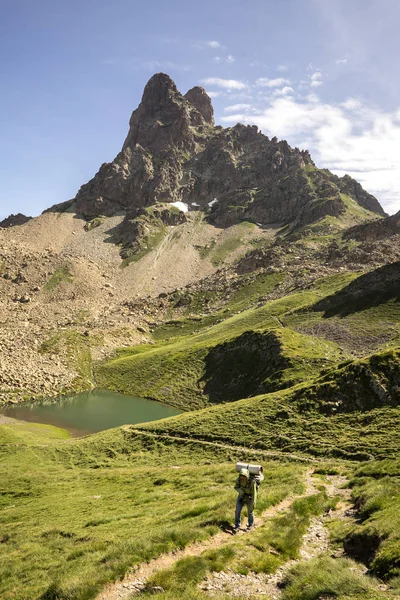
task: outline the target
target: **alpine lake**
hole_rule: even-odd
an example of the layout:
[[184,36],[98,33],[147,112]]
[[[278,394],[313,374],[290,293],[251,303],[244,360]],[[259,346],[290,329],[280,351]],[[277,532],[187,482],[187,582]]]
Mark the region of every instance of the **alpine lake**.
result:
[[49,424],[68,430],[71,436],[77,437],[127,424],[135,424],[153,421],[180,414],[182,411],[154,401],[141,398],[132,397],[104,390],[95,390],[75,395],[51,399],[29,404],[17,405],[1,409],[1,414],[16,419],[31,422]]

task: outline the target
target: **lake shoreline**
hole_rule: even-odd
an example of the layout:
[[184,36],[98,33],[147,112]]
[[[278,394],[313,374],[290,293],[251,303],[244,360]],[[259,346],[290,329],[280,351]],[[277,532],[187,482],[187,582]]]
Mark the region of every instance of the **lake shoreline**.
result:
[[23,419],[18,419],[11,417],[9,417],[0,413],[0,425],[12,424],[25,423],[27,422],[22,420]]
[[133,425],[157,420],[180,414],[182,411],[161,403],[144,398],[134,397],[98,389],[78,394],[39,401],[35,401],[29,404],[16,404],[1,408],[0,424],[15,424],[19,422],[30,422],[57,427],[68,431],[71,437],[81,437],[124,425]]

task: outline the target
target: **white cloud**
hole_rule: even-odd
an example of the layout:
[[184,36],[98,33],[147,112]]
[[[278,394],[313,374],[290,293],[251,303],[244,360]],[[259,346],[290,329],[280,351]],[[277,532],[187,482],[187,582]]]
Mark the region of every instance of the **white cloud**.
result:
[[349,98],[342,102],[341,105],[344,109],[351,110],[358,110],[362,108],[362,104],[361,101],[355,98]]
[[285,72],[289,70],[289,67],[286,65],[278,65],[276,69],[277,71],[281,72]]
[[318,166],[328,168],[340,176],[348,173],[362,184],[364,188],[375,195],[389,213],[400,211],[400,190],[398,184],[400,177],[400,109],[391,113],[363,104],[358,99],[350,98],[339,105],[324,103],[314,94],[310,94],[306,99],[300,100],[285,96],[272,98],[264,110],[240,111],[222,117],[221,121],[228,123],[240,122],[258,125],[266,134],[288,139],[291,145],[299,145],[309,149]]
[[311,103],[316,103],[320,101],[320,99],[317,94],[313,93],[306,95],[306,100]]
[[323,85],[322,79],[322,75],[321,71],[315,71],[311,76],[311,87],[318,87]]
[[316,71],[311,75],[311,79],[312,81],[317,80],[322,78],[322,74],[321,71]]
[[274,95],[277,96],[282,96],[294,94],[294,90],[293,88],[289,86],[286,86],[281,89],[277,89],[274,91]]
[[205,45],[211,48],[221,48],[221,43],[215,40],[210,40],[212,41],[208,41],[204,42]]
[[219,41],[215,40],[202,40],[204,41],[199,41],[193,44],[192,43],[192,47],[198,50],[203,50],[209,48],[216,50],[214,49],[225,49],[225,45],[224,47]]
[[221,95],[221,92],[217,91],[208,91],[210,92],[206,91],[207,95],[211,98],[215,98]]
[[265,69],[267,68],[267,65],[264,63],[258,60],[254,60],[249,63],[249,66],[253,68],[257,67]]
[[217,64],[219,64],[223,62],[229,64],[233,64],[236,60],[236,59],[233,55],[229,55],[226,57],[214,56],[213,58],[213,62]]
[[272,88],[284,86],[290,83],[289,80],[282,78],[268,79],[270,78],[260,78],[256,80],[256,85],[261,87],[265,87]]
[[344,59],[338,59],[335,61],[337,65],[344,64],[345,64],[349,61],[348,60],[347,58],[342,58]]
[[224,111],[227,112],[235,112],[252,108],[252,106],[251,104],[241,103],[239,104],[231,105],[224,108]]
[[202,83],[206,85],[213,85],[227,89],[231,89],[240,90],[246,88],[246,84],[240,81],[232,79],[227,79],[211,77],[207,78],[201,80]]

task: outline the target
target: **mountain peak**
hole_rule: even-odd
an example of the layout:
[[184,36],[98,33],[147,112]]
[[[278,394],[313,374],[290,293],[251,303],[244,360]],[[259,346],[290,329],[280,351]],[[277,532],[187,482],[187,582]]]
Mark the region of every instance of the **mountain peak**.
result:
[[172,100],[173,96],[177,94],[180,95],[174,82],[167,74],[161,73],[157,73],[153,75],[145,86],[142,98],[142,104],[154,112],[161,110]]
[[76,197],[76,211],[86,217],[114,214],[121,210],[129,212],[160,203],[183,203],[191,210],[204,211],[209,221],[220,227],[226,227],[245,220],[260,224],[280,223],[294,229],[317,222],[327,216],[338,217],[354,209],[354,202],[368,211],[363,214],[364,221],[385,213],[377,200],[349,177],[339,178],[328,171],[318,169],[307,153],[291,147],[286,141],[267,137],[254,126],[237,125],[226,129],[214,126],[213,108],[209,97],[203,87],[195,86],[182,96],[171,78],[165,73],[154,74],[145,86],[141,103],[131,116],[129,132],[121,151],[112,163],[104,164],[94,178],[80,189]]
[[204,88],[199,86],[195,86],[188,91],[185,95],[184,98],[188,100],[202,115],[205,121],[210,125],[214,125],[214,113],[210,97],[209,97]]

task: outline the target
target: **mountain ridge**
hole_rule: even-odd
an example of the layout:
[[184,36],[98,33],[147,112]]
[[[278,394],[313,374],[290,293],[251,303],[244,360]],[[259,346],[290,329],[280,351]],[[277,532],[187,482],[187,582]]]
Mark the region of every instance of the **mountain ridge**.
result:
[[[220,227],[226,227],[244,220],[266,224],[280,222],[294,228],[317,221],[325,216],[339,216],[347,210],[340,194],[347,194],[362,207],[379,216],[385,216],[385,212],[377,200],[348,175],[340,178],[325,169],[317,169],[308,151],[290,147],[286,140],[270,139],[254,126],[238,124],[226,129],[214,125],[213,108],[210,99],[203,88],[196,86],[182,96],[169,75],[157,73],[146,84],[141,102],[130,118],[128,134],[120,152],[111,163],[104,163],[94,177],[80,188],[75,198],[68,202],[74,205],[74,210],[86,218],[109,216],[122,210],[129,212],[146,208],[155,204],[181,202],[187,205],[188,210],[202,210],[208,213],[207,220]],[[56,205],[49,210],[59,210],[61,205]]]

